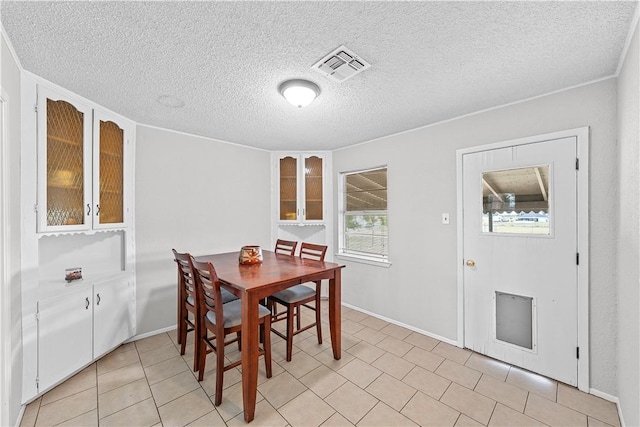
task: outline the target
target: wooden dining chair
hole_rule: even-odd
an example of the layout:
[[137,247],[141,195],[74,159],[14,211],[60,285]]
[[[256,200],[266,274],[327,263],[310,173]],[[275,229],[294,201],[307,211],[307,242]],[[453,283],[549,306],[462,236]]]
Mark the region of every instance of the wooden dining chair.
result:
[[[178,343],[181,347],[181,355],[185,355],[187,336],[188,332],[197,330],[199,316],[196,301],[195,283],[192,268],[189,262],[191,255],[188,253],[179,253],[174,249],[172,249],[178,269],[178,291]],[[221,296],[223,303],[226,303],[238,299],[237,297],[227,290],[221,289]],[[199,345],[197,337],[200,335],[196,331],[194,343],[194,372],[198,370],[197,350]]]
[[[191,260],[198,290],[198,303],[200,308],[198,360],[199,370],[198,381],[203,381],[207,354],[214,352],[216,356],[216,379],[215,406],[221,405],[223,386],[224,372],[237,366],[241,365],[241,359],[225,365],[224,346],[240,341],[241,323],[241,301],[237,299],[229,302],[220,304],[222,297],[220,283],[213,264],[204,262],[197,262],[192,256]],[[259,355],[264,355],[265,367],[267,379],[272,376],[271,350],[270,335],[271,313],[266,307],[259,305],[258,309],[259,323],[261,327],[263,336],[263,346],[259,350]],[[226,341],[226,336],[235,333],[234,338]],[[257,330],[254,338],[258,339]]]
[[291,256],[295,256],[295,250],[297,246],[298,241],[290,241],[279,239],[277,239],[274,251],[277,254],[282,254]]
[[177,266],[178,276],[177,283],[178,281],[178,344],[180,344],[180,354],[184,356],[186,349],[187,336],[188,332],[196,331],[194,342],[194,361],[193,370],[198,372],[198,337],[197,326],[199,317],[196,302],[196,286],[192,268],[190,264],[190,255],[187,253],[179,253],[174,249],[172,249]]
[[[277,239],[274,251],[277,254],[287,255],[290,256],[294,256],[298,241],[290,241],[279,239]],[[272,313],[275,314],[278,312],[277,305],[273,305],[272,309]]]
[[[317,331],[318,343],[322,345],[321,316],[321,307],[320,303],[321,289],[321,280],[316,280],[314,289],[303,284],[293,286],[278,292],[268,297],[267,301],[267,305],[272,314],[271,322],[274,323],[286,319],[286,333],[284,334],[277,330],[271,329],[275,334],[286,340],[287,349],[286,360],[291,362],[292,354],[292,350],[293,336],[305,331],[315,326]],[[299,257],[302,259],[310,259],[319,261],[323,261],[327,250],[327,246],[308,243],[303,242],[300,247]],[[315,322],[301,328],[301,320],[300,309],[301,305],[315,311]],[[276,303],[285,306],[286,310],[279,313],[276,310]],[[296,318],[296,328],[294,332],[293,321],[294,315]],[[308,303],[315,302],[313,306]]]

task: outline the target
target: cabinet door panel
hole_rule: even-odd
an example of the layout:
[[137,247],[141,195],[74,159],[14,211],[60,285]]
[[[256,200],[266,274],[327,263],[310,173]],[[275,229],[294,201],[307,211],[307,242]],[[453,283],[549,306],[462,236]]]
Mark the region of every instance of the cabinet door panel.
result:
[[289,156],[280,159],[279,168],[280,175],[279,178],[280,195],[279,196],[280,220],[287,221],[294,221],[298,219],[298,162],[297,158]]
[[127,339],[131,337],[132,326],[130,320],[130,305],[133,297],[132,289],[127,280],[119,279],[119,280],[94,286],[94,349],[93,347],[94,358],[99,357],[108,351],[120,344]]
[[92,309],[91,292],[90,287],[81,291],[39,301],[38,306],[39,311],[38,332],[38,355],[39,389],[43,390],[69,375],[92,360]]
[[94,183],[93,195],[95,206],[93,218],[94,228],[111,228],[124,225],[125,205],[124,185],[125,179],[125,130],[121,126],[99,111],[95,111],[94,122],[94,161],[93,165]]
[[305,198],[305,215],[304,219],[307,221],[323,221],[323,159],[316,156],[305,157],[304,180],[305,184],[304,188]]
[[40,178],[39,195],[39,231],[84,230],[91,228],[90,212],[91,178],[90,174],[91,162],[91,109],[81,103],[69,102],[55,92],[39,87],[38,126],[40,130],[38,134],[39,142],[39,160],[38,171]]

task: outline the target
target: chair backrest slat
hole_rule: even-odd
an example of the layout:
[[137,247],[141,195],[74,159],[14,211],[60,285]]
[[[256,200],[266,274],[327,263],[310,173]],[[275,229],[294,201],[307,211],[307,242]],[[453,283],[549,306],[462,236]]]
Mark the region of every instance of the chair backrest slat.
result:
[[178,278],[180,285],[180,289],[182,293],[181,298],[186,299],[190,296],[194,299],[194,307],[198,299],[197,298],[196,283],[190,261],[190,254],[186,253],[179,253],[174,249],[172,249],[178,269]]
[[300,247],[300,252],[299,257],[303,259],[311,259],[319,261],[324,261],[325,255],[327,250],[327,246],[303,242]]
[[290,241],[279,239],[277,239],[274,251],[277,254],[282,254],[292,256],[294,256],[297,245],[297,241]]
[[200,262],[191,257],[191,260],[197,285],[200,290],[200,300],[202,316],[206,315],[207,311],[213,311],[215,314],[216,326],[224,326],[223,315],[223,306],[220,287],[220,283],[213,264],[206,262]]

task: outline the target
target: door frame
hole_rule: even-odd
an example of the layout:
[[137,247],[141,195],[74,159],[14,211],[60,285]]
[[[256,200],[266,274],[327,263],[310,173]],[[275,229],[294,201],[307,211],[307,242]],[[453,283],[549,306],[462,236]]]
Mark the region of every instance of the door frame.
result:
[[7,129],[8,125],[7,121],[8,117],[7,111],[8,101],[8,95],[0,85],[0,242],[1,253],[0,258],[0,366],[2,370],[0,374],[0,414],[0,424],[4,425],[9,422],[8,410],[10,405],[9,398],[11,391],[11,385],[14,380],[12,376],[11,341],[10,291],[9,286],[10,282],[9,271],[9,245],[7,235],[9,228],[8,220],[9,214],[8,191],[9,174],[8,169],[9,163],[7,159],[8,149]]
[[462,348],[464,344],[464,257],[463,204],[463,156],[468,154],[570,137],[575,137],[577,142],[577,157],[579,161],[579,171],[577,178],[577,250],[580,255],[577,276],[577,336],[578,346],[581,350],[577,360],[578,372],[578,389],[589,393],[589,251],[589,145],[589,127],[577,128],[471,147],[456,150],[457,198],[457,345]]

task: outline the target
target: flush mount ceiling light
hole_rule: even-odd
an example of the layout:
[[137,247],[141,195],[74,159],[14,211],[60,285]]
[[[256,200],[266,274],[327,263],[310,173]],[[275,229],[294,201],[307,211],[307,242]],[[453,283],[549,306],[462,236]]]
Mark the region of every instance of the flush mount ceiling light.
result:
[[319,95],[320,91],[319,87],[310,81],[298,79],[284,81],[279,87],[279,90],[282,96],[291,104],[300,108],[307,106]]

